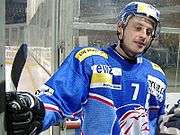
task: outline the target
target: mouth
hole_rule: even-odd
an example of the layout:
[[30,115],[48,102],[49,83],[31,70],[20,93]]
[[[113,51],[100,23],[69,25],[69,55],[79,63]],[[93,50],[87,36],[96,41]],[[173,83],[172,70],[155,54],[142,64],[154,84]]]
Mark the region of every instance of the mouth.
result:
[[144,42],[139,41],[135,41],[135,44],[140,48],[145,47],[146,46]]

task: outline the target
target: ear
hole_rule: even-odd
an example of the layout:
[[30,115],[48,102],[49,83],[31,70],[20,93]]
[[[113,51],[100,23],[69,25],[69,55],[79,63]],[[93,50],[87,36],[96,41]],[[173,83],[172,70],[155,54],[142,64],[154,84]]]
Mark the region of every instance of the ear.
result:
[[123,36],[123,30],[124,24],[122,22],[118,22],[117,25],[117,34],[119,39],[121,40]]

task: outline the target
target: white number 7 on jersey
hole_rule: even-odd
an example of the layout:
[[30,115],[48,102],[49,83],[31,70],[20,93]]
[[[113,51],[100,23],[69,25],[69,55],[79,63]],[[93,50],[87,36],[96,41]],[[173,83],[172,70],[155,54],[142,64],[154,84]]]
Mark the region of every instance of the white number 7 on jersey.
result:
[[134,89],[134,93],[132,99],[132,100],[136,100],[139,92],[139,84],[137,83],[133,83],[130,85],[136,89]]

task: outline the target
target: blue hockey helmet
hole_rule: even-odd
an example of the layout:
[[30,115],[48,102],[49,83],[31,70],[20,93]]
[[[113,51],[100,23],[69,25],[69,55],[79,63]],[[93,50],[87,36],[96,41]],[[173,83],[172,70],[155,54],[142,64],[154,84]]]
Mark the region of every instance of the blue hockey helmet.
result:
[[159,28],[159,22],[160,12],[153,6],[149,4],[141,2],[131,2],[125,6],[126,7],[122,9],[118,17],[118,21],[123,22],[121,23],[127,24],[129,17],[130,16],[134,15],[134,16],[138,15],[136,16],[146,16],[144,17],[148,18],[152,19],[155,23],[155,30],[153,36],[156,36],[157,32],[156,30],[158,25]]

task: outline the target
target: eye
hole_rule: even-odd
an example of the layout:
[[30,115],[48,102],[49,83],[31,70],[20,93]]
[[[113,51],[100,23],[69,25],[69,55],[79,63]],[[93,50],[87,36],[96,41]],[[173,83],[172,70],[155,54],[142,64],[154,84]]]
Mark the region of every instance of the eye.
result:
[[147,37],[148,36],[152,36],[153,32],[153,30],[151,29],[147,29],[146,32]]
[[137,31],[141,31],[142,29],[142,27],[140,26],[135,26],[135,30]]

